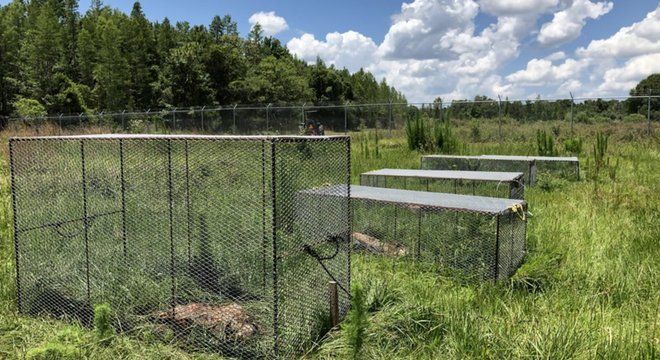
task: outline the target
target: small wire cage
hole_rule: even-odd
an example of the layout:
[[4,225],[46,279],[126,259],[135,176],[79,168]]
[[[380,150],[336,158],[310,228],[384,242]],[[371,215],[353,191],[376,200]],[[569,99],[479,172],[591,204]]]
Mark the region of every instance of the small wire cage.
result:
[[[330,328],[328,281],[335,280],[343,290],[350,287],[350,246],[351,223],[349,197],[341,196],[328,199],[326,206],[300,211],[296,196],[302,190],[331,184],[339,195],[349,192],[350,168],[350,141],[348,137],[269,137],[94,135],[90,136],[11,138],[10,151],[18,304],[20,313],[76,319],[85,325],[91,324],[94,304],[110,304],[118,331],[139,327],[152,330],[155,335],[173,331],[177,343],[191,351],[216,352],[229,357],[256,358],[286,356],[299,353]],[[349,308],[348,293],[339,292],[339,312],[342,317]]]
[[421,157],[421,168],[427,170],[458,170],[481,171],[504,172],[518,172],[523,173],[523,180],[526,185],[533,186],[536,180],[536,170],[534,158],[522,157],[511,157],[495,155],[485,156],[466,156],[444,155],[427,155]]
[[382,169],[363,173],[360,177],[360,184],[365,186],[448,193],[517,199],[524,199],[523,173],[471,171],[439,170],[386,169]]
[[[526,252],[526,215],[527,205],[524,200],[424,192],[363,186],[351,186],[351,198],[353,217],[353,244],[358,251],[381,254],[406,260],[419,261],[437,266],[438,271],[466,281],[485,280],[502,280],[512,275],[521,264]],[[325,200],[340,195],[333,187],[305,191],[308,198],[315,199],[315,204],[323,204]]]

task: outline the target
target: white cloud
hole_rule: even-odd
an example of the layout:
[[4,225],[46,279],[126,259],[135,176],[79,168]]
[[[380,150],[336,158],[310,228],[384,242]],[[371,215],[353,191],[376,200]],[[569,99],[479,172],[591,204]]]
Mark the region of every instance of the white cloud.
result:
[[480,0],[480,5],[482,10],[487,13],[497,16],[528,15],[531,14],[541,14],[558,5],[559,0],[518,0],[514,1],[510,0]]
[[[579,34],[586,19],[597,18],[611,10],[611,3],[582,0],[414,0],[402,5],[400,12],[392,17],[392,23],[382,43],[378,44],[371,38],[354,31],[330,33],[318,40],[313,34],[304,34],[289,41],[287,46],[292,53],[311,63],[320,57],[329,64],[355,71],[361,67],[373,73],[378,80],[384,77],[412,102],[429,101],[439,96],[446,100],[472,98],[476,95],[516,98],[525,97],[533,92],[548,97],[567,97],[570,90],[578,96],[619,94],[657,69],[652,61],[660,62],[655,56],[637,60],[636,56],[660,53],[660,9],[648,14],[646,19],[622,29],[610,38],[592,41],[587,47],[578,49],[575,54],[561,51],[530,60],[524,67],[507,75],[500,72],[519,57],[521,48],[537,38],[538,20],[542,15],[555,13],[555,17],[538,36],[547,44]],[[552,25],[564,20],[568,23],[577,23],[578,27],[561,36],[552,37]],[[497,17],[493,23],[478,31],[475,23],[479,10]],[[603,93],[595,94],[596,88]]]
[[287,44],[288,49],[302,59],[308,62],[315,62],[318,56],[327,63],[340,67],[345,67],[351,71],[356,71],[361,67],[365,67],[372,63],[376,60],[375,55],[377,47],[372,39],[354,31],[350,31],[343,33],[334,32],[326,35],[325,41],[318,40],[311,34],[304,34],[300,37],[291,39]]
[[283,17],[276,15],[274,11],[269,12],[259,12],[254,14],[250,16],[249,21],[251,28],[258,23],[262,28],[265,36],[272,36],[281,32],[288,29],[288,25],[286,21]]
[[473,20],[476,16],[479,8],[476,2],[472,0],[459,1],[455,0],[417,0],[410,3],[403,3],[401,7],[401,13],[393,17],[393,22],[380,47],[383,56],[389,59],[454,59],[457,55],[457,50],[452,48],[454,43],[451,39],[463,35],[471,35],[474,30]]
[[544,46],[556,46],[574,40],[580,36],[582,28],[585,26],[587,18],[595,19],[611,11],[613,7],[613,2],[600,2],[594,3],[589,0],[574,0],[569,7],[554,14],[552,21],[544,24],[539,33],[537,39],[540,44]]
[[626,58],[656,52],[660,52],[660,8],[657,8],[651,12],[641,21],[630,26],[621,28],[618,32],[609,38],[605,39],[591,41],[587,48],[579,48],[576,52],[579,57],[622,57]]
[[626,92],[635,87],[638,82],[651,74],[660,72],[660,53],[641,55],[627,61],[623,66],[605,71],[603,78],[603,82],[596,90],[606,93],[616,91],[621,91]]
[[565,59],[566,58],[566,54],[562,51],[557,51],[559,52],[555,52],[545,57],[545,59],[552,61],[556,61]]

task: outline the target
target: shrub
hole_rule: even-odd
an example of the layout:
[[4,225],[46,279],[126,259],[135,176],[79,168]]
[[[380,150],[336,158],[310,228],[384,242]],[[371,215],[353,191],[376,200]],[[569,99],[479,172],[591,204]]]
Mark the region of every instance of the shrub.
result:
[[406,120],[406,133],[408,146],[410,150],[422,150],[427,147],[428,139],[428,131],[425,119],[419,114],[417,114],[410,118]]
[[578,155],[582,153],[582,138],[578,137],[571,137],[573,138],[568,138],[563,141],[564,148],[567,153]]
[[555,143],[554,138],[543,130],[537,130],[537,148],[539,156],[557,156],[557,151],[554,144]]
[[623,119],[626,122],[643,122],[647,120],[647,117],[641,114],[636,113],[632,113],[632,114],[625,115]]

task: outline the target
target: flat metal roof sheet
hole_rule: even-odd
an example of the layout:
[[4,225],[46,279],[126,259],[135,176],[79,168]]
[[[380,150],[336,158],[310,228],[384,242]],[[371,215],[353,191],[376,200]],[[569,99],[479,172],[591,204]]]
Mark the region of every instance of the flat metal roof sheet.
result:
[[[477,196],[427,192],[363,186],[357,185],[351,185],[350,190],[351,199],[367,200],[397,204],[417,205],[417,206],[437,208],[493,214],[493,215],[507,213],[512,205],[526,205],[526,201],[515,199],[507,199]],[[300,193],[330,196],[345,196],[346,192],[346,187],[339,184],[338,186],[326,187],[304,190]]]
[[471,171],[449,170],[429,170],[407,169],[381,169],[363,173],[362,175],[375,176],[413,177],[416,178],[441,179],[451,179],[472,180],[491,181],[504,182],[519,181],[523,174],[519,172],[505,172],[483,171]]
[[578,162],[578,157],[559,157],[537,156],[528,156],[506,155],[481,155],[482,158],[495,159],[502,159],[507,160],[505,159],[516,160],[526,160],[549,161],[555,161],[574,162]]
[[467,159],[479,159],[482,157],[480,156],[476,156],[456,155],[424,155],[421,157],[426,158],[448,158]]

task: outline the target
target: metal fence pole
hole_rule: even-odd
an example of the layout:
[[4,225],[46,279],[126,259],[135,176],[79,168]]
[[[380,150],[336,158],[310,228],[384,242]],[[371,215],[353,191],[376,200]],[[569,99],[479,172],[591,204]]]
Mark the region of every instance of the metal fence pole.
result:
[[236,133],[237,129],[236,124],[236,109],[237,105],[236,103],[233,107],[233,127],[232,132],[235,133]]
[[121,114],[122,130],[123,131],[127,130],[126,129],[125,124],[125,111],[127,110],[123,110]]
[[651,136],[651,92],[649,89],[648,93],[647,110],[647,122],[648,126],[647,133],[648,131],[648,136]]
[[346,135],[348,131],[347,124],[348,110],[348,106],[350,102],[351,101],[347,101],[344,105],[344,132]]
[[572,92],[569,92],[571,98],[570,111],[570,130],[571,136],[572,138],[574,134],[573,125],[573,120],[574,116],[573,112],[574,98]]
[[392,119],[393,121],[392,114],[392,102],[390,99],[389,106],[389,132],[391,135],[392,127]]
[[304,102],[301,108],[301,122],[300,122],[302,130],[303,132],[305,129],[305,108],[306,102]]
[[201,129],[203,133],[204,131],[204,115],[205,107],[207,106],[203,106],[201,110]]
[[175,107],[172,112],[173,118],[173,120],[172,131],[176,131],[176,112],[177,108]]
[[502,118],[501,99],[501,97],[498,93],[498,136],[501,143],[502,139],[502,130],[501,132]]
[[269,130],[269,109],[272,104],[270,102],[266,107],[266,132],[270,131]]

